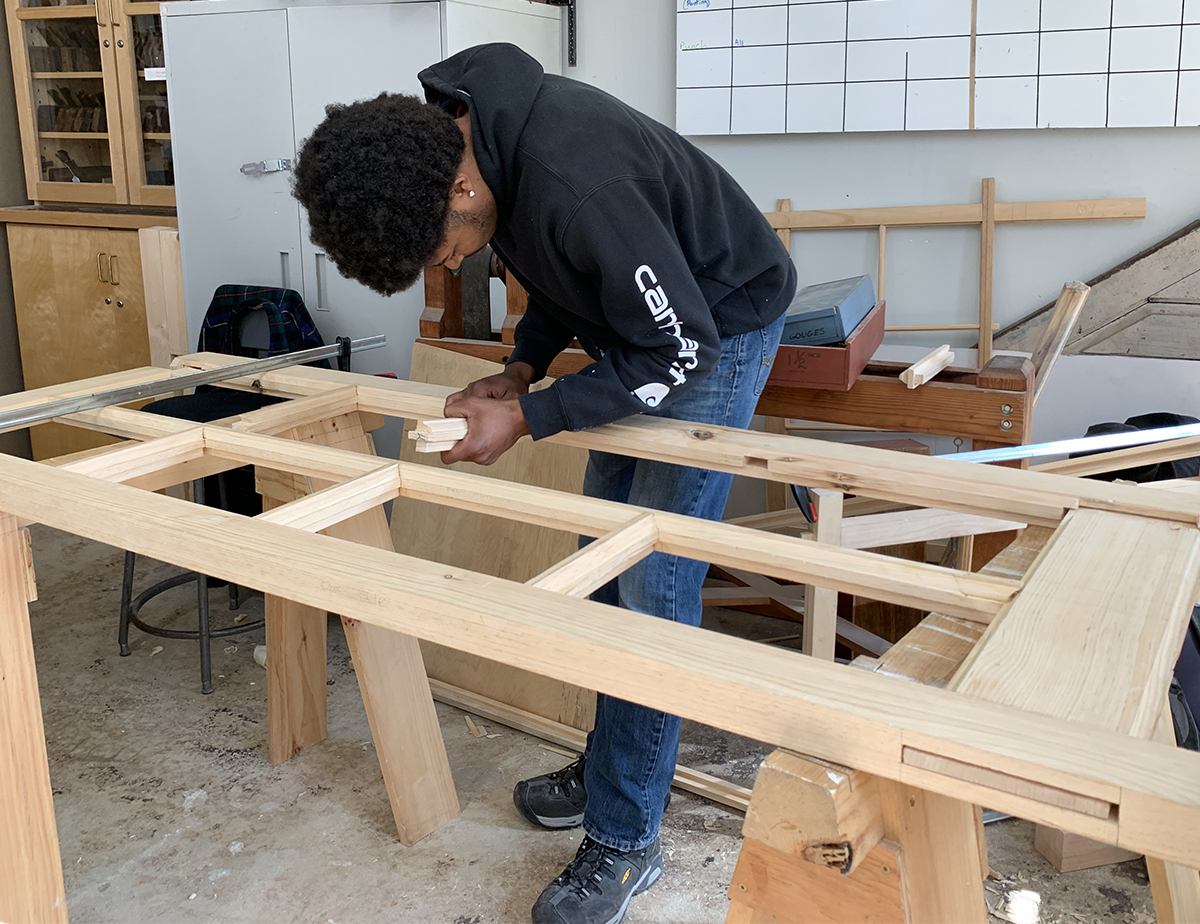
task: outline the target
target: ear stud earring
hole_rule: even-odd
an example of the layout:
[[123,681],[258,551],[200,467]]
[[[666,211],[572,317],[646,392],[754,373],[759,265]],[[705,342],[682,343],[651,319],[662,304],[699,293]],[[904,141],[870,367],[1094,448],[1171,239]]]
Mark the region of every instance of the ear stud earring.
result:
[[475,192],[474,190],[470,190],[469,193],[469,197],[473,197],[475,196]]

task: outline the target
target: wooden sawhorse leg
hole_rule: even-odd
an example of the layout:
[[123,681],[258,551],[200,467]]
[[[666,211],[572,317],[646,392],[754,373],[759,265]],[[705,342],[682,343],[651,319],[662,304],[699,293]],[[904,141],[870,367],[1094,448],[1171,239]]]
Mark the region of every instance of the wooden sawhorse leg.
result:
[[975,809],[970,804],[777,749],[761,765],[743,827],[745,837],[729,893],[732,903],[726,924],[770,924],[793,921],[834,922],[897,921],[906,924],[957,924],[986,921]]
[[[459,814],[460,809],[417,639],[347,618],[342,620],[401,842],[410,846]],[[297,604],[268,597],[267,616],[268,718],[271,761],[276,763],[325,738],[325,613]],[[356,412],[294,429],[280,436],[370,454],[375,452]],[[379,506],[326,529],[325,534],[379,548],[393,549],[384,511]],[[298,497],[328,485],[313,479],[261,475],[263,494],[277,501],[287,501],[289,492]]]
[[[1146,864],[1150,880],[1156,915],[1159,924],[1200,924],[1200,874],[1196,870],[1146,855]],[[1154,741],[1172,746],[1176,744],[1173,721],[1169,704],[1165,704],[1153,736]]]
[[67,922],[67,909],[27,603],[25,539],[15,517],[0,512],[0,922]]

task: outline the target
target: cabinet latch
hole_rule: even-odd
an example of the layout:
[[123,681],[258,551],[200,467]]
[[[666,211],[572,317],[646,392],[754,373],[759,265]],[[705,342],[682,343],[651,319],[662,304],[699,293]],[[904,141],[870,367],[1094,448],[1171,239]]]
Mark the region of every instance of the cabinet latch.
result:
[[291,159],[279,158],[243,164],[240,169],[241,173],[247,176],[255,176],[270,173],[290,170],[292,165]]

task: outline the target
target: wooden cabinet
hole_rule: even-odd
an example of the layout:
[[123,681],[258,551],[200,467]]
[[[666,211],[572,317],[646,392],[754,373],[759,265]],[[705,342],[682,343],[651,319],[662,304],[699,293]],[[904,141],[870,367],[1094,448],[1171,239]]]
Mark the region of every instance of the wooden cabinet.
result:
[[174,206],[174,174],[159,3],[124,0],[5,0],[6,6],[28,194],[33,201],[166,206]]
[[[9,223],[7,227],[25,389],[31,389],[150,364],[150,356],[138,231]],[[44,424],[31,428],[33,459],[40,460],[113,442],[112,438],[59,424]]]

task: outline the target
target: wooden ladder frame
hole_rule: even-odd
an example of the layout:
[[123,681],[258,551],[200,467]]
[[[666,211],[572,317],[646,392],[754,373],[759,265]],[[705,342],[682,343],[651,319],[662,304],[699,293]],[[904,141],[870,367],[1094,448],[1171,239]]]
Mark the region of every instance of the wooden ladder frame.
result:
[[[1192,882],[1200,862],[1200,756],[1150,741],[1200,581],[1200,496],[653,418],[640,418],[551,438],[559,442],[1034,525],[1050,535],[1025,573],[970,574],[830,545],[373,457],[363,432],[363,416],[439,417],[448,388],[310,368],[290,368],[229,384],[294,399],[225,421],[201,425],[114,407],[73,414],[61,421],[136,440],[50,465],[0,456],[0,741],[0,779],[20,781],[0,788],[0,919],[65,920],[65,904],[28,620],[27,562],[20,529],[35,521],[262,590],[288,606],[270,606],[271,620],[294,630],[314,614],[335,613],[401,659],[402,671],[357,649],[358,674],[402,840],[410,843],[454,817],[458,809],[415,639],[420,638],[657,708],[887,780],[893,829],[906,831],[905,863],[928,894],[945,894],[935,833],[954,826],[959,843],[978,803],[1168,861],[1175,881]],[[759,574],[913,606],[981,628],[981,638],[954,677],[954,691],[928,687],[582,600],[588,591],[654,550],[696,557]],[[601,538],[525,584],[395,554],[379,534],[382,502],[404,496]],[[323,713],[324,667],[320,645],[273,631],[280,673],[269,686],[272,725],[292,714]],[[277,505],[254,518],[186,503],[152,490],[244,464],[255,464]],[[148,368],[2,398],[0,411],[172,375],[173,370]],[[983,920],[982,892],[968,878],[959,902],[914,912],[912,920]],[[179,360],[175,372],[229,365],[237,358],[203,353]],[[324,730],[308,722],[283,757],[320,739]]]

